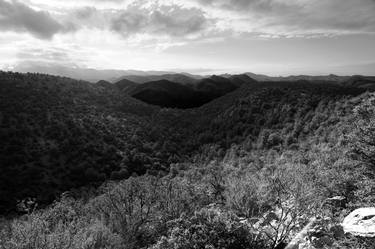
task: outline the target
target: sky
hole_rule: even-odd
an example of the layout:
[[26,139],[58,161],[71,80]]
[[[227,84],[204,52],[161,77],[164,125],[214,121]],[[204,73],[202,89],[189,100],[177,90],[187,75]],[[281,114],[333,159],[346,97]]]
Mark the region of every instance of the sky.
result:
[[78,68],[181,71],[199,74],[252,72],[273,75],[310,74],[314,75],[331,73],[343,75],[362,74],[375,76],[375,0],[63,0],[0,0],[0,69],[11,70],[21,65],[54,65]]

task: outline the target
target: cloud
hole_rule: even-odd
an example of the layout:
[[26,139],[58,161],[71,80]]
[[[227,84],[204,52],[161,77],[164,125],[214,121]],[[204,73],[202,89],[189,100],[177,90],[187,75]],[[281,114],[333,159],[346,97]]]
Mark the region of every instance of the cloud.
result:
[[0,30],[22,32],[28,32],[39,38],[44,39],[48,39],[52,38],[55,33],[66,31],[73,27],[65,27],[55,20],[51,16],[48,12],[44,11],[37,11],[16,0],[13,0],[9,2],[4,0],[0,0]]
[[[356,33],[375,32],[375,0],[358,0],[354,1],[350,0],[331,0],[329,1],[314,1],[311,3],[305,5],[304,9],[302,9],[297,17],[300,20],[302,28],[323,30],[336,32],[351,33]],[[299,22],[295,18],[290,20],[289,25],[292,22]]]
[[174,37],[181,37],[199,33],[204,31],[209,25],[209,21],[205,16],[203,11],[197,8],[185,8],[178,5],[171,5],[171,6],[155,4],[147,7],[136,4],[134,4],[129,6],[125,9],[118,12],[116,16],[111,19],[111,29],[119,33],[125,37],[139,33],[143,34],[164,35],[168,35]]
[[75,10],[74,13],[77,18],[82,19],[88,19],[92,17],[97,11],[96,7],[86,6]]
[[17,53],[17,58],[21,60],[30,61],[37,60],[50,61],[54,62],[57,61],[64,62],[71,61],[68,51],[62,49],[56,48],[27,48]]
[[281,3],[282,2],[271,0],[197,0],[198,2],[199,3],[205,6],[210,6],[217,7],[225,9],[240,11],[245,11],[250,9],[261,10],[267,10],[271,9],[276,5],[280,5]]
[[242,32],[265,33],[285,36],[294,35],[336,35],[352,33],[375,33],[375,0],[322,0],[250,0],[196,0],[199,5],[203,8],[207,8],[214,12],[218,10],[229,13],[229,17],[221,19],[221,23],[227,27]]
[[[63,1],[55,0],[27,0],[33,9],[15,0],[0,0],[0,28],[18,31],[29,31],[40,38],[49,39],[56,33],[74,30],[89,29],[109,30],[119,34],[126,40],[141,36],[146,37],[168,37],[178,40],[191,37],[206,39],[208,36],[248,34],[261,37],[302,37],[329,36],[334,35],[375,33],[375,0],[369,0],[273,0],[132,0],[67,0]],[[45,11],[34,11],[36,7]]]

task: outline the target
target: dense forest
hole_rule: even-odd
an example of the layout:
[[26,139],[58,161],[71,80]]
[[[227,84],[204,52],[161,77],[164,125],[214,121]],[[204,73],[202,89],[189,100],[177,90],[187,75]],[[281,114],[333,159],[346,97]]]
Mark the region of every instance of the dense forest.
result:
[[[244,82],[199,107],[187,109],[165,108],[145,103],[132,97],[118,85],[105,82],[95,84],[56,76],[0,72],[0,218],[0,248],[147,248],[152,249],[235,248],[282,248],[314,217],[320,217],[319,226],[326,239],[317,241],[311,238],[312,248],[372,248],[374,241],[334,232],[344,217],[356,208],[375,206],[375,95],[368,88],[347,83],[326,81],[288,81]],[[346,202],[339,207],[326,201],[339,196]],[[124,87],[133,84],[122,81]]]

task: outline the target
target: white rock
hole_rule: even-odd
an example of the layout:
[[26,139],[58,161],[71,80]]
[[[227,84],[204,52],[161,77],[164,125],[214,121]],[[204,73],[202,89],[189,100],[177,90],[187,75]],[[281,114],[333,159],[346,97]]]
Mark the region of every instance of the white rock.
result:
[[347,216],[344,220],[342,224],[345,233],[349,233],[355,235],[355,236],[368,237],[375,237],[375,210],[374,206],[369,208],[360,208],[355,210]]

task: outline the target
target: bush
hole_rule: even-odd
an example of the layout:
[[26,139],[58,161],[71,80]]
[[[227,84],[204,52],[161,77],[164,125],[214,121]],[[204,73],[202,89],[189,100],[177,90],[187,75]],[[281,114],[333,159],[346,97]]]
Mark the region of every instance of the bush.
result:
[[208,208],[204,208],[188,218],[184,216],[169,223],[170,230],[167,236],[160,239],[155,245],[150,248],[155,249],[193,249],[197,248],[224,249],[247,249],[266,248],[263,240],[257,236],[251,233],[246,225],[240,222],[236,216],[229,212],[223,211],[214,207],[210,207]]

